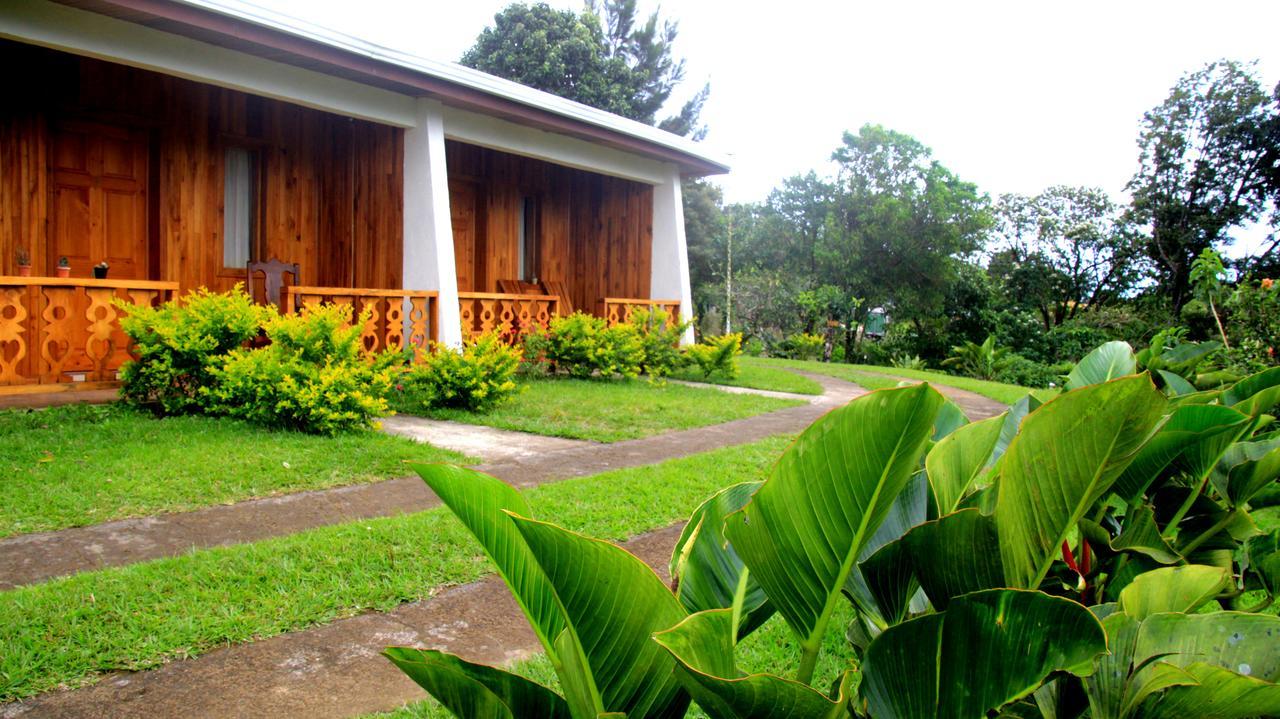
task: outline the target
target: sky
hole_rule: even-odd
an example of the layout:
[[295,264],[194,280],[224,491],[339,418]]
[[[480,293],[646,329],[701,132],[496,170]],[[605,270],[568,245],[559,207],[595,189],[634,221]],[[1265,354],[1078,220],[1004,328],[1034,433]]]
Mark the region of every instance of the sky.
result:
[[[686,58],[686,83],[671,100],[673,113],[682,99],[710,81],[712,93],[701,117],[710,130],[706,143],[729,157],[732,173],[717,179],[729,202],[759,201],[786,177],[813,169],[824,175],[844,132],[872,122],[912,135],[933,149],[935,159],[993,196],[1007,192],[1034,194],[1053,184],[1100,186],[1120,202],[1138,161],[1136,142],[1143,113],[1161,102],[1180,76],[1218,58],[1257,61],[1257,71],[1268,89],[1280,81],[1280,2],[1269,0],[1057,2],[844,2],[729,0],[669,0],[660,6],[662,17],[679,21],[676,55]],[[419,1],[413,0],[251,0],[263,6],[380,44],[438,60],[457,60],[508,0]],[[1236,255],[1262,242],[1262,231],[1244,231]],[[580,10],[581,0],[549,0],[552,6]],[[643,11],[659,7],[653,0],[639,0]]]

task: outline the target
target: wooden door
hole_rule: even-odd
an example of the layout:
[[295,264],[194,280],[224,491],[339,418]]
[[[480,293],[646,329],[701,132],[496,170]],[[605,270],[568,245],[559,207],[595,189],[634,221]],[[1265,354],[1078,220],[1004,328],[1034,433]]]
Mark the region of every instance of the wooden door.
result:
[[478,291],[476,272],[477,242],[476,231],[477,225],[477,194],[475,184],[466,181],[452,180],[449,185],[452,227],[458,290],[464,292]]
[[49,179],[50,195],[47,270],[53,276],[60,257],[68,257],[72,277],[93,277],[92,267],[104,260],[109,264],[109,277],[115,279],[147,279],[148,269],[147,187],[148,145],[145,132],[122,127],[95,123],[71,122],[57,125],[51,131]]

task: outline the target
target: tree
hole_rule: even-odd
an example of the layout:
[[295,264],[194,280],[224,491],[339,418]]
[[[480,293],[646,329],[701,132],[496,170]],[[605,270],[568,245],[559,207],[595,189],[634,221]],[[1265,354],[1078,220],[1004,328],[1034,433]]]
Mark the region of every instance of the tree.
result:
[[1261,217],[1275,176],[1277,126],[1280,113],[1261,86],[1252,66],[1226,60],[1215,62],[1180,79],[1162,104],[1144,115],[1139,143],[1139,169],[1127,187],[1132,193],[1132,218],[1151,228],[1147,251],[1176,310],[1190,298],[1192,262],[1206,249],[1214,249],[1230,241],[1225,231]]
[[997,244],[989,268],[1002,280],[1011,301],[1038,313],[1046,330],[1076,316],[1083,307],[1096,307],[1116,300],[1137,281],[1141,250],[1134,231],[1122,220],[1118,206],[1099,188],[1054,186],[1035,196],[1003,194],[995,206]]
[[661,21],[656,11],[641,23],[637,21],[636,0],[590,0],[580,16],[566,10],[556,10],[543,3],[532,4],[514,3],[495,15],[494,26],[485,29],[461,59],[461,64],[695,139],[701,139],[707,130],[699,124],[699,114],[709,94],[709,85],[689,99],[676,114],[659,122],[655,119],[684,77],[684,60],[673,57],[673,46],[678,30],[676,22]]
[[[939,316],[960,260],[978,249],[991,221],[987,198],[971,183],[965,182],[932,158],[930,150],[913,137],[875,125],[865,125],[855,134],[845,132],[843,144],[832,157],[839,164],[837,209],[841,230],[838,243],[827,252],[840,254],[857,280],[854,293],[866,300],[865,307],[888,306],[895,319],[910,321],[922,335],[926,320]],[[846,337],[846,353],[851,357],[852,337]]]

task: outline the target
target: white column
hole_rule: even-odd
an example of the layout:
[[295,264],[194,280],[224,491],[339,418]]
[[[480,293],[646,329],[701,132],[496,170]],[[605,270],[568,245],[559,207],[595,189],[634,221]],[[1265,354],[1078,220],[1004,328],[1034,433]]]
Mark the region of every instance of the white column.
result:
[[446,345],[458,347],[462,342],[446,162],[442,106],[437,100],[417,99],[415,110],[416,125],[406,129],[404,139],[403,279],[404,289],[438,290],[438,340]]
[[[654,299],[679,299],[681,317],[686,320],[691,319],[693,315],[680,175],[675,165],[669,165],[666,181],[655,186],[653,208],[653,233],[651,267],[650,297]],[[692,343],[694,339],[692,326],[681,340],[685,343]]]

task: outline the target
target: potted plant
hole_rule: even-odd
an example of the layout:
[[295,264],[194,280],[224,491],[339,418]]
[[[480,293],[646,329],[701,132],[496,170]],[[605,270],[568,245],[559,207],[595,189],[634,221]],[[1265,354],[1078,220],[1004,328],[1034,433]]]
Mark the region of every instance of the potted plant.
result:
[[16,251],[16,262],[19,276],[26,277],[31,276],[31,261],[29,251],[24,247],[18,247]]
[[62,256],[59,260],[56,269],[57,277],[62,278],[67,278],[70,274],[70,266],[68,258],[66,256]]
[[109,266],[106,261],[102,261],[93,267],[93,275],[95,279],[104,279],[107,277]]

